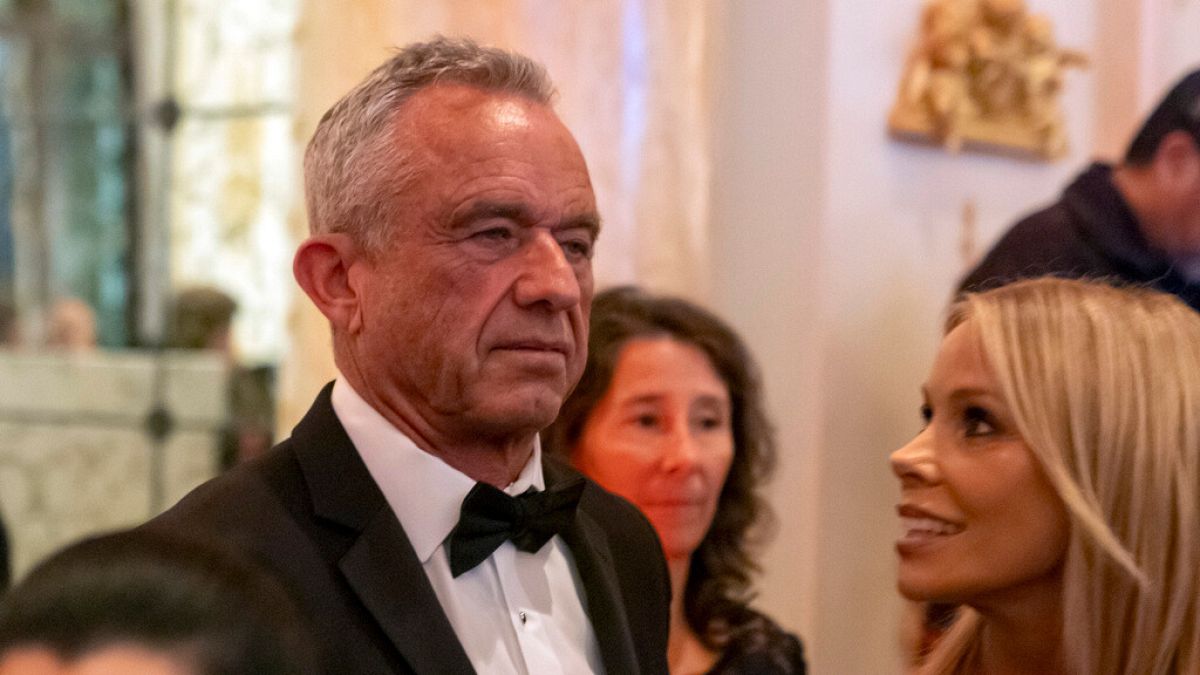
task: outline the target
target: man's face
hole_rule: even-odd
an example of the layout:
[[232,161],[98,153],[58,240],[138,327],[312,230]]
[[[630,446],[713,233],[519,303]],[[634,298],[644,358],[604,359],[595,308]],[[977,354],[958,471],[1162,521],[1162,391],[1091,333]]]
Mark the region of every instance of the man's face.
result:
[[349,335],[353,359],[371,393],[388,408],[417,416],[441,435],[500,438],[539,431],[553,421],[563,400],[578,380],[585,364],[589,309],[593,290],[591,255],[599,221],[585,161],[571,135],[549,108],[521,97],[456,85],[435,85],[416,94],[405,105],[394,124],[418,171],[411,188],[398,194],[397,222],[386,224],[392,238],[379,254],[350,270],[361,283],[361,325]]
[[1200,257],[1200,139],[1182,130],[1173,132],[1163,139],[1155,163],[1159,170],[1155,173],[1158,189],[1155,206],[1169,227],[1167,241],[1158,243],[1175,259],[1195,263]]
[[1185,231],[1190,234],[1188,254],[1194,258],[1200,256],[1200,144],[1197,144],[1197,152],[1195,158],[1196,166],[1189,186],[1180,197],[1179,204],[1179,219]]

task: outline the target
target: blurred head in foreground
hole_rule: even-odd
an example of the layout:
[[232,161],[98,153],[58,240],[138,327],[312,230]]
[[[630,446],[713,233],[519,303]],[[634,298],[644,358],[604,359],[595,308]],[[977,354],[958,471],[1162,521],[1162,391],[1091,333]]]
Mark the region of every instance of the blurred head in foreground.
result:
[[44,675],[130,673],[142,675],[305,675],[312,672],[306,630],[287,592],[265,572],[218,546],[138,531],[96,537],[68,547],[41,563],[0,601],[0,675]]

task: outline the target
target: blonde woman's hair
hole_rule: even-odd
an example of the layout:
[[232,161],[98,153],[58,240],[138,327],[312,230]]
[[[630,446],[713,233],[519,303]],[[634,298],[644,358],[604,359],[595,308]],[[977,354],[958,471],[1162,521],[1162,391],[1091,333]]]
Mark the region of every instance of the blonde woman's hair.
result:
[[[1118,288],[1102,282],[1045,278],[1020,282],[962,298],[951,309],[945,332],[970,321],[980,332],[983,350],[1022,435],[1070,514],[1071,532],[1063,568],[1062,639],[1066,669],[1075,675],[1200,673],[1200,625],[1197,621],[1200,564],[1200,316],[1172,295],[1138,288]],[[965,672],[976,664],[983,617],[966,607],[921,670],[927,673]]]

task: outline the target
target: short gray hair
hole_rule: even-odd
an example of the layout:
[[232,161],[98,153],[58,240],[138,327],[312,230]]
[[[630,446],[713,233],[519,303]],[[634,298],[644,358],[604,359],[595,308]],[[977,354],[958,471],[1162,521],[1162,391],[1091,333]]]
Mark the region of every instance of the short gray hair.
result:
[[528,57],[496,48],[481,46],[471,40],[438,36],[427,42],[409,44],[380,66],[324,114],[305,152],[304,165],[307,213],[311,233],[345,232],[368,252],[380,252],[388,240],[387,224],[394,221],[395,198],[409,187],[417,172],[406,148],[395,146],[390,124],[403,104],[421,89],[439,83],[457,83],[500,93],[515,94],[548,106],[556,93],[543,66]]

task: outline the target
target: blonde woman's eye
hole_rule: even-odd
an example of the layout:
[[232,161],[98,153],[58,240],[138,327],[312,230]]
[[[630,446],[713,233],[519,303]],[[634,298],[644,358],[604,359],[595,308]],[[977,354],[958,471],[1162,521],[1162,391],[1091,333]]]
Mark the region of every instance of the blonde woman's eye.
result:
[[994,424],[991,421],[991,417],[987,410],[980,407],[973,406],[966,409],[964,413],[964,434],[969,437],[990,435],[996,431]]
[[919,409],[919,414],[922,421],[922,428],[926,427],[932,420],[933,414],[933,410],[931,406],[927,404],[922,404]]

